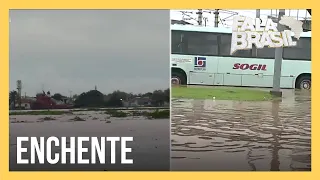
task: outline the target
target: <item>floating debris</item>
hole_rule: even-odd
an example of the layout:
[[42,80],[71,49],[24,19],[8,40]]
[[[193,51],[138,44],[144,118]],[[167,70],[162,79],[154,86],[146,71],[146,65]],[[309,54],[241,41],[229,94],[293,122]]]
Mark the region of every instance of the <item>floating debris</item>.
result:
[[86,121],[86,120],[77,116],[71,119],[69,120],[72,121]]
[[26,123],[27,121],[20,120],[22,121],[17,120],[15,121],[10,122],[13,123]]
[[44,121],[57,120],[55,118],[47,116],[48,117],[40,118],[40,120]]

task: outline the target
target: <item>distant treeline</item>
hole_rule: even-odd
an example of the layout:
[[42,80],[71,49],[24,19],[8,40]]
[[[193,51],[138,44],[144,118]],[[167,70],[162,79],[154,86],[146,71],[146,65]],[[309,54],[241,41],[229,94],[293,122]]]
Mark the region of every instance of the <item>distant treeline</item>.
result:
[[[74,105],[76,108],[87,107],[122,107],[129,103],[138,97],[146,99],[146,103],[149,101],[150,106],[163,106],[166,102],[168,103],[170,99],[170,93],[169,89],[165,89],[167,90],[155,90],[154,92],[150,92],[143,94],[136,94],[128,93],[120,91],[115,91],[112,93],[105,95],[100,92],[97,90],[93,90],[83,93],[78,96],[75,97]],[[56,94],[52,97],[55,98],[59,98],[57,94]]]
[[[73,95],[72,98],[65,96],[60,93],[56,93],[51,96],[54,100],[63,101],[67,99],[70,103],[70,99],[72,99],[71,101],[74,105],[75,108],[98,107],[121,107],[132,104],[131,103],[143,100],[146,106],[153,106],[157,107],[166,105],[164,103],[169,103],[170,97],[170,92],[169,88],[165,90],[157,90],[143,94],[135,94],[123,92],[118,90],[108,94],[104,94],[97,90],[91,90],[87,92],[84,92],[79,95]],[[19,97],[17,91],[11,91],[9,94],[9,104],[15,103]],[[50,95],[50,92],[46,93]]]

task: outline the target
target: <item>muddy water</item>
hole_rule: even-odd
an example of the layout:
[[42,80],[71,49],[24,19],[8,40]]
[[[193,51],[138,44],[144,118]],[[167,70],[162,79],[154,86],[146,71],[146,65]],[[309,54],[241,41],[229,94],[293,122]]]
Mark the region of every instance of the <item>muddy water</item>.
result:
[[[50,116],[53,120],[43,120],[41,119],[48,116],[28,115],[24,115],[10,116],[10,170],[93,170],[97,171],[108,170],[169,170],[169,165],[170,154],[168,149],[170,149],[170,134],[169,130],[170,124],[170,119],[163,119],[149,120],[143,117],[110,118],[102,112],[96,111],[92,112],[86,111],[81,112],[74,112],[74,114],[70,114],[54,116]],[[16,137],[20,136],[28,136],[45,137],[54,136],[58,137],[85,136],[105,137],[108,136],[128,136],[134,138],[134,142],[126,145],[132,149],[132,153],[128,153],[127,157],[134,160],[134,165],[120,165],[120,143],[117,144],[116,151],[117,151],[116,164],[110,165],[110,155],[109,151],[110,147],[106,147],[107,152],[106,157],[106,164],[102,165],[83,165],[79,166],[73,165],[51,165],[47,164],[35,165],[16,165],[16,147],[17,149]],[[86,121],[72,121],[77,116]],[[30,159],[30,154],[26,153],[22,158]],[[60,152],[61,148],[57,147],[52,150],[54,152]],[[84,158],[89,159],[89,154],[84,154]],[[22,147],[29,147],[28,143],[24,143]]]
[[181,100],[173,99],[172,104],[172,129],[171,170],[200,170],[238,171],[242,170],[247,171],[311,171],[311,99],[310,92],[287,90],[283,90],[283,100],[275,102],[241,102],[209,100]]

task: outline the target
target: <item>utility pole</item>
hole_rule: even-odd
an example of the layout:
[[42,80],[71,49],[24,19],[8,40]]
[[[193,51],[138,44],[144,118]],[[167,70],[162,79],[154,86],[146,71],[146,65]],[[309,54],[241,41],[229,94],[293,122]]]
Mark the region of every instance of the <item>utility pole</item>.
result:
[[22,95],[21,97],[22,85],[22,81],[20,80],[18,80],[17,83],[18,97],[19,102],[18,100],[19,104],[19,108],[21,111],[21,101]]
[[215,9],[214,16],[215,14],[215,27],[218,27],[219,19],[219,9]]
[[198,14],[198,25],[202,26],[203,13],[202,9],[198,9],[198,12],[195,14]]
[[[270,92],[271,94],[276,96],[278,97],[282,97],[282,93],[280,90],[281,71],[283,52],[283,47],[280,47],[275,49],[275,56],[274,67],[273,84],[273,88]],[[285,15],[285,9],[280,9],[279,11],[278,22],[278,29],[279,31],[283,31],[284,29],[283,24],[282,26],[279,22],[280,21],[282,16]]]
[[[255,57],[257,56],[257,50],[256,46],[252,46],[252,56]],[[256,18],[259,18],[260,20],[260,9],[256,9]]]

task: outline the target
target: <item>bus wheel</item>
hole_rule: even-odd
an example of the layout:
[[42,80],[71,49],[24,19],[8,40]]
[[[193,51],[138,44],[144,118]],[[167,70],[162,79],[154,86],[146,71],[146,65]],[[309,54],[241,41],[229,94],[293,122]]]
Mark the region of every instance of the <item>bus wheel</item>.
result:
[[300,78],[299,79],[297,84],[299,89],[310,90],[311,88],[311,77],[309,76],[303,76]]
[[181,84],[181,80],[177,77],[172,77],[171,80],[172,85],[180,85]]
[[185,85],[186,83],[186,78],[181,74],[177,72],[172,72],[171,77],[171,84],[174,85]]

